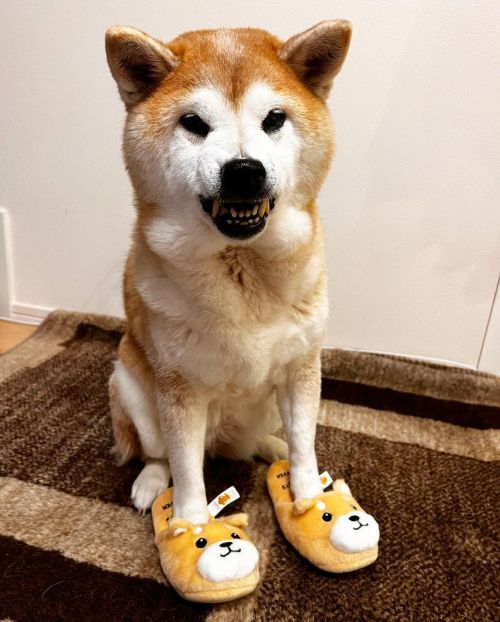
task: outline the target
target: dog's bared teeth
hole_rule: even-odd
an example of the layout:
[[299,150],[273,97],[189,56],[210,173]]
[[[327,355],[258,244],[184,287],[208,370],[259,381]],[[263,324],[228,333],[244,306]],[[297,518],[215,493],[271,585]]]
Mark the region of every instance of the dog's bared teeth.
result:
[[266,208],[265,205],[265,201],[262,201],[259,207],[258,208],[258,213],[260,217],[264,216]]
[[233,224],[233,221],[231,219],[227,219],[227,223],[229,224]]
[[238,214],[236,210],[234,208],[230,208],[231,215],[232,215],[234,219]]
[[264,206],[264,212],[267,216],[268,215],[270,210],[269,207],[269,201],[270,200],[266,199],[262,201],[261,207]]
[[246,217],[245,216],[245,210],[240,210],[239,213],[240,218]]
[[246,210],[245,212],[245,216],[248,218],[251,214],[251,210]]
[[221,206],[220,210],[220,214],[223,215],[227,214],[227,209],[225,207]]
[[253,217],[254,216],[256,215],[258,210],[258,206],[257,205],[253,208],[252,213]]
[[220,201],[216,199],[213,202],[212,210],[211,214],[212,218],[215,218],[217,215],[219,211],[220,207]]

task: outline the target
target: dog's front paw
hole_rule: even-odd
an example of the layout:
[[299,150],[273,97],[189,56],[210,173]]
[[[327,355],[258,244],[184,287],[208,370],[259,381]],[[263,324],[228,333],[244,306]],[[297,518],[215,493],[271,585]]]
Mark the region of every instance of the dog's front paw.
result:
[[134,482],[131,491],[131,499],[133,504],[141,515],[145,515],[158,495],[168,487],[169,483],[169,474],[168,470],[163,463],[152,462],[145,465],[145,466]]

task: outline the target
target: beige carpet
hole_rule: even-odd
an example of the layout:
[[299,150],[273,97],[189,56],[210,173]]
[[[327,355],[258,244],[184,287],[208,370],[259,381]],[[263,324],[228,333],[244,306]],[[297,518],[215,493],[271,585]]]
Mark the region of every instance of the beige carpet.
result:
[[30,339],[0,358],[0,620],[24,621],[219,620],[415,621],[499,620],[499,467],[500,377],[386,356],[336,351],[323,353],[323,399],[317,436],[318,463],[335,477],[345,477],[361,503],[378,518],[381,529],[380,557],[375,565],[348,575],[328,575],[311,566],[294,552],[279,533],[265,488],[266,465],[257,461],[241,463],[219,460],[206,463],[207,493],[211,498],[231,484],[237,487],[242,497],[229,511],[246,510],[251,518],[249,530],[260,550],[262,582],[257,592],[241,600],[219,606],[196,605],[183,601],[165,583],[154,548],[150,515],[141,519],[129,505],[129,489],[141,466],[137,462],[117,468],[109,452],[112,443],[106,387],[123,326],[117,319],[56,311]]

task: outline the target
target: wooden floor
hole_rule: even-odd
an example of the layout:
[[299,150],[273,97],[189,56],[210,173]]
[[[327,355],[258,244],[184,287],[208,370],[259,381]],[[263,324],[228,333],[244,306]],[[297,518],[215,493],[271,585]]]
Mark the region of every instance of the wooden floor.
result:
[[10,349],[27,338],[35,331],[37,327],[32,325],[15,323],[3,320],[0,320],[0,354]]

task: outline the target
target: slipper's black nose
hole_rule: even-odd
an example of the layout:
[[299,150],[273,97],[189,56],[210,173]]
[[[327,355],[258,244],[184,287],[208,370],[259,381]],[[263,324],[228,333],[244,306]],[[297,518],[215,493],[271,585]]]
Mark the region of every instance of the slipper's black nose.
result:
[[225,547],[230,548],[232,543],[233,542],[229,541],[227,542],[223,542],[218,545],[221,547]]
[[245,200],[261,196],[266,179],[266,171],[261,161],[253,159],[242,158],[231,160],[225,163],[222,169],[221,177],[222,189],[222,194],[228,198]]
[[359,521],[359,516],[355,515],[353,515],[349,517],[349,520],[354,521]]

